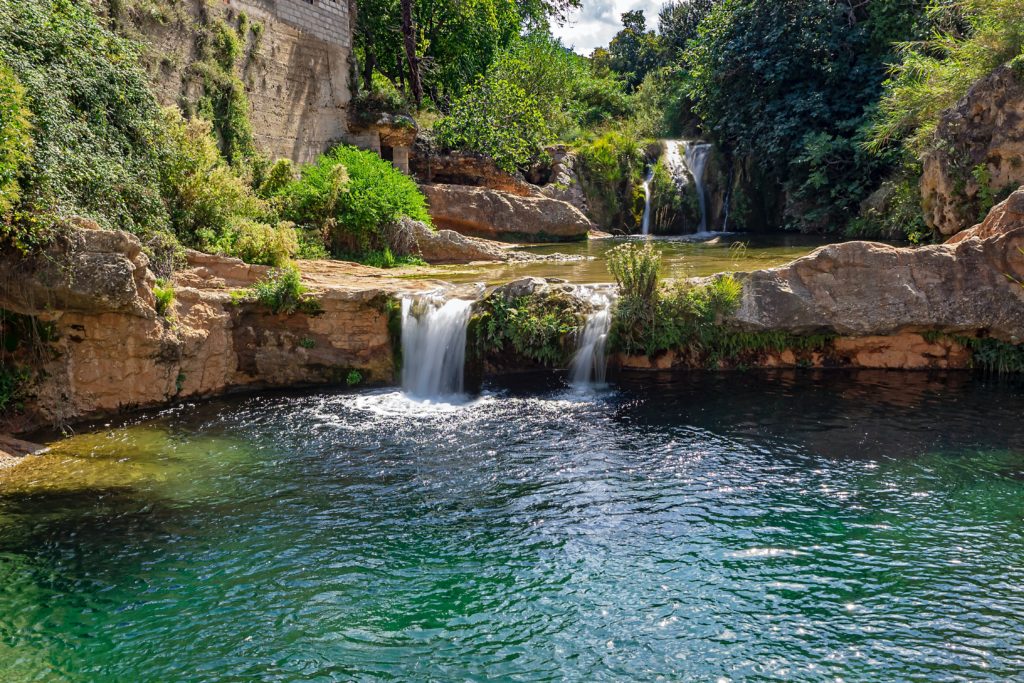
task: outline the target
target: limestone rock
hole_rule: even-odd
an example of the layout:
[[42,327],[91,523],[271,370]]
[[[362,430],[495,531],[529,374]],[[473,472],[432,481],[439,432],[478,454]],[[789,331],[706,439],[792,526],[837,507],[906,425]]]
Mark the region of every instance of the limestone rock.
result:
[[748,329],[810,333],[825,331],[851,336],[882,336],[910,329],[971,333],[982,330],[999,339],[1016,342],[1024,340],[1024,288],[1009,278],[1024,279],[1024,228],[986,239],[968,239],[955,244],[913,248],[899,248],[870,242],[851,242],[823,247],[808,256],[777,269],[757,271],[741,277],[744,285],[742,304],[732,321]]
[[27,315],[37,315],[52,311],[92,313],[113,311],[151,319],[156,317],[152,290],[154,278],[148,269],[149,262],[138,239],[125,232],[73,227],[68,226],[40,253],[26,258],[14,252],[0,256],[0,307]]
[[506,261],[510,259],[509,251],[497,243],[477,238],[465,236],[451,230],[433,230],[424,223],[403,217],[391,230],[392,249],[400,253],[416,254],[431,264],[463,264],[484,261]]
[[524,197],[538,196],[538,189],[522,178],[499,169],[491,157],[483,155],[457,151],[438,153],[428,145],[418,141],[410,158],[410,167],[413,174],[423,183],[429,184],[433,183],[486,188]]
[[570,204],[585,214],[589,211],[585,193],[582,187],[577,170],[577,158],[563,145],[551,147],[547,150],[551,159],[551,171],[549,180],[539,190],[544,196]]
[[983,222],[969,229],[956,234],[948,240],[946,244],[954,244],[973,237],[985,239],[1009,232],[1024,227],[1024,189],[1019,189],[1003,202],[994,207]]
[[463,234],[507,241],[572,241],[585,239],[589,230],[596,227],[585,215],[568,203],[544,197],[527,197],[484,188],[453,185],[424,185],[420,186],[429,201],[431,215],[439,228],[450,229]]
[[952,235],[975,224],[979,213],[981,188],[971,171],[982,165],[989,179],[987,190],[996,193],[1024,185],[1024,82],[1010,66],[1003,66],[976,83],[957,105],[943,113],[936,134],[937,144],[924,156],[921,190],[927,224],[944,236]]

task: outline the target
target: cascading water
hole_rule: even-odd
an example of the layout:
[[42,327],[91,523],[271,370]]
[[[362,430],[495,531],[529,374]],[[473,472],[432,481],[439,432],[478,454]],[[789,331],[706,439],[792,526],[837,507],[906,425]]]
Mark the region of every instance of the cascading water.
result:
[[570,367],[570,381],[575,387],[600,386],[605,384],[607,363],[606,352],[606,343],[611,324],[611,299],[606,295],[595,291],[589,299],[594,309],[587,319],[586,325],[578,343],[577,350]]
[[685,148],[685,157],[686,165],[694,180],[701,217],[699,232],[703,233],[708,231],[707,200],[703,181],[706,165],[712,149],[712,145],[706,143],[692,142],[687,142]]
[[402,351],[403,355],[402,388],[407,395],[420,399],[437,399],[457,395],[463,392],[467,327],[474,302],[460,299],[448,299],[436,294],[415,298],[404,298],[402,302]]
[[643,188],[645,193],[645,204],[642,222],[642,235],[646,236],[650,234],[651,209],[652,198],[651,191],[651,185],[654,175],[653,167],[648,173],[643,184]]
[[707,199],[704,183],[704,174],[710,154],[713,148],[711,144],[692,141],[666,140],[665,145],[665,164],[680,191],[687,186],[692,178],[697,196],[700,216],[699,232],[703,233],[708,231]]

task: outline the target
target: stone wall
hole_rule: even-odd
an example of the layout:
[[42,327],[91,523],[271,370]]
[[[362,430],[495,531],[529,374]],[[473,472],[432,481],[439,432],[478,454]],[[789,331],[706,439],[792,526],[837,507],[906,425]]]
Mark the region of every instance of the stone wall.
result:
[[199,22],[223,19],[234,26],[243,12],[253,24],[262,25],[262,36],[247,36],[246,60],[239,70],[251,104],[251,117],[258,147],[272,158],[288,158],[300,163],[311,161],[326,148],[346,136],[350,91],[349,80],[354,12],[347,0],[198,0],[188,0],[169,21],[156,21],[143,17],[131,17],[133,29],[149,47],[147,64],[158,99],[166,106],[197,101],[201,86],[188,72],[195,59],[196,27]]

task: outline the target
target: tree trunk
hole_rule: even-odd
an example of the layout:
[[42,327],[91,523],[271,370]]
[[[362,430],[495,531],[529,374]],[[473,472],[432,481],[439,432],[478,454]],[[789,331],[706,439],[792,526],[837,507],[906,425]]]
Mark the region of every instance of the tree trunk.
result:
[[365,55],[365,62],[363,66],[364,73],[363,74],[364,86],[367,93],[372,95],[373,89],[372,80],[373,72],[376,66],[376,57],[371,51],[367,49]]
[[408,69],[409,83],[417,108],[421,107],[423,92],[419,71],[419,60],[416,54],[417,45],[415,28],[413,20],[412,7],[412,0],[401,0],[402,16],[402,28]]

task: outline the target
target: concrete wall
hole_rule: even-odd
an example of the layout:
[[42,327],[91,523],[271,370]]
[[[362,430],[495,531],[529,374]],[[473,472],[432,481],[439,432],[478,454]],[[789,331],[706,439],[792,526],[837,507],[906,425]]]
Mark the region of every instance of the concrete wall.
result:
[[166,105],[196,102],[202,87],[189,73],[189,67],[195,58],[195,24],[207,12],[232,24],[243,11],[252,22],[263,24],[263,35],[258,44],[250,34],[246,61],[239,68],[252,108],[251,117],[259,149],[273,158],[289,158],[297,162],[310,162],[331,144],[346,136],[348,108],[350,99],[349,66],[354,18],[349,0],[215,0],[204,7],[204,0],[193,1],[173,22],[136,24],[135,28],[149,45],[149,68],[158,98]]

